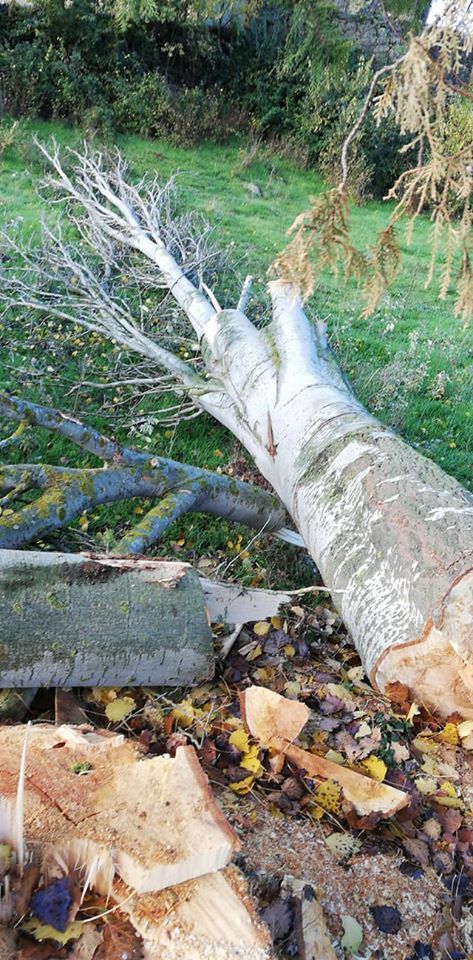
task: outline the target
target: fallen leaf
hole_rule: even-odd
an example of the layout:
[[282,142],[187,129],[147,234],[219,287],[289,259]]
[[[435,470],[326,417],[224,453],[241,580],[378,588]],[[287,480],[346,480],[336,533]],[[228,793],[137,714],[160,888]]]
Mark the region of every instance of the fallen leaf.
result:
[[325,838],[325,842],[336,856],[342,858],[346,859],[358,852],[361,849],[362,843],[358,838],[348,833],[334,832]]
[[411,723],[413,722],[414,717],[420,715],[420,710],[417,704],[413,702],[410,707],[408,712],[406,716],[406,722]]
[[363,931],[361,926],[356,919],[349,915],[342,915],[341,918],[344,930],[344,934],[340,942],[342,947],[350,954],[355,954],[359,951],[363,938]]
[[105,708],[105,713],[108,719],[112,722],[120,722],[132,712],[136,708],[136,704],[133,698],[127,696],[125,697],[116,699],[107,704]]
[[360,726],[357,731],[354,735],[355,739],[359,740],[358,739],[370,736],[371,732],[371,728],[365,720]]
[[397,741],[391,741],[391,748],[395,762],[400,763],[410,759],[410,753],[407,747]]
[[378,757],[372,755],[362,761],[362,765],[370,777],[379,782],[384,781],[388,769],[386,763]]
[[249,748],[249,738],[247,733],[242,726],[232,732],[232,733],[227,741],[238,750],[244,753],[248,752]]
[[102,940],[92,960],[107,960],[123,958],[127,960],[142,960],[143,954],[143,944],[141,938],[137,933],[129,920],[119,913],[108,914],[106,925],[104,924]]
[[401,915],[396,907],[385,905],[377,905],[369,908],[377,927],[382,933],[394,934],[398,933],[402,926],[402,919]]
[[457,725],[453,723],[447,722],[442,730],[437,733],[437,739],[454,746],[458,745],[460,740],[458,732]]
[[430,853],[428,843],[424,840],[416,838],[405,838],[402,842],[404,847],[411,857],[422,865],[427,866],[430,860]]
[[57,943],[63,945],[80,937],[83,931],[83,924],[78,921],[68,924],[63,931],[59,931],[50,925],[42,923],[39,919],[32,917],[24,920],[20,925],[19,929],[28,934],[38,941],[50,939]]
[[279,940],[287,936],[293,924],[294,916],[294,910],[288,901],[279,897],[262,911],[262,917],[268,926],[273,940]]
[[438,787],[437,781],[435,779],[427,777],[419,777],[414,781],[417,789],[420,794],[428,796],[433,794],[437,791]]
[[261,637],[265,636],[270,632],[271,624],[265,621],[259,621],[253,625],[253,631],[256,635]]
[[391,702],[395,704],[400,708],[402,712],[407,714],[411,705],[411,698],[410,691],[408,686],[398,681],[394,681],[386,685],[384,692]]
[[459,737],[463,740],[471,734],[473,733],[473,720],[467,720],[460,723],[457,728],[458,733]]

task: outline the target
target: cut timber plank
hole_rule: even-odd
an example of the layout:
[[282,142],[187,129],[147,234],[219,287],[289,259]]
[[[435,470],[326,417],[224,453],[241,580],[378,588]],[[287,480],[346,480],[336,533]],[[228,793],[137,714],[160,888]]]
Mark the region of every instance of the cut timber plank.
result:
[[[167,756],[143,758],[129,741],[88,729],[39,725],[31,728],[26,762],[25,825],[26,843],[41,844],[44,870],[53,870],[58,858],[70,866],[77,862],[91,874],[89,882],[102,893],[108,893],[115,873],[129,886],[138,892],[154,891],[219,869],[227,864],[241,845],[218,807],[192,747],[179,747],[174,758]],[[4,809],[14,805],[24,727],[0,727],[0,794],[4,801]],[[81,777],[74,773],[74,763],[91,763],[91,771]]]
[[406,793],[298,747],[291,742],[296,738],[307,720],[310,712],[305,706],[264,688],[253,686],[244,691],[240,696],[242,717],[250,734],[277,754],[283,755],[312,778],[331,779],[342,788],[344,797],[360,817],[370,816],[389,817],[409,804],[409,797]]
[[257,917],[245,880],[236,868],[230,867],[218,873],[207,875],[161,892],[128,899],[124,885],[114,885],[113,897],[123,904],[122,910],[128,914],[133,925],[144,940],[144,960],[269,960],[272,956],[271,941],[267,929]]
[[240,702],[242,718],[247,727],[251,732],[264,746],[268,746],[275,736],[291,742],[298,736],[310,716],[310,710],[306,705],[296,700],[290,700],[267,688],[252,686],[240,694]]
[[129,684],[180,685],[193,684],[212,675],[214,661],[213,648],[198,576],[188,564],[138,558],[120,558],[30,551],[0,550],[0,644],[1,656],[0,687],[125,685]]

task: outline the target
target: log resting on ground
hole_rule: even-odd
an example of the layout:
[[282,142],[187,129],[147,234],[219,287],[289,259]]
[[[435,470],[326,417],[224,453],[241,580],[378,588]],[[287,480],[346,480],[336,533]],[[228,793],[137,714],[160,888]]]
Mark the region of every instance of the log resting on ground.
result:
[[[389,691],[389,684],[399,680],[409,685],[416,700],[446,716],[454,711],[473,718],[473,498],[462,486],[375,419],[354,397],[331,353],[323,325],[314,325],[306,315],[297,289],[279,280],[269,284],[273,318],[267,326],[258,329],[245,312],[250,292],[248,283],[237,308],[220,309],[215,297],[194,284],[195,275],[174,257],[167,209],[163,215],[156,182],[134,186],[128,180],[123,160],[107,167],[108,160],[87,147],[82,155],[72,152],[66,173],[57,150],[50,154],[43,148],[52,169],[51,188],[73,214],[92,250],[117,243],[155,271],[156,287],[165,287],[188,320],[200,346],[206,376],[187,367],[156,344],[155,333],[111,318],[110,306],[97,308],[92,329],[85,305],[91,300],[88,286],[74,296],[74,321],[109,337],[174,376],[199,408],[211,414],[240,440],[288,510],[333,597],[374,686]],[[19,280],[16,263],[5,262],[0,297],[10,305],[44,315],[54,311],[61,317],[56,284],[41,276],[30,255]],[[50,255],[64,278],[64,297],[72,268],[81,284],[80,266],[71,268],[71,256],[54,237]]]
[[181,685],[197,683],[213,674],[214,650],[198,574],[188,564],[133,558],[97,557],[34,551],[0,550],[0,685],[6,687],[133,685]]

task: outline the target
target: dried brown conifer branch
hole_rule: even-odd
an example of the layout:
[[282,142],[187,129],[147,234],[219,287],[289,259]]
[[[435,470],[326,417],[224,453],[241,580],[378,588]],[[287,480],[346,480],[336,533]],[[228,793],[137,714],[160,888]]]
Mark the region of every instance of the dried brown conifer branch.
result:
[[[469,71],[473,47],[473,31],[461,30],[458,18],[466,3],[454,3],[450,16],[425,28],[419,36],[410,36],[406,51],[392,63],[380,68],[374,75],[356,121],[345,139],[341,153],[341,178],[338,186],[316,198],[308,211],[298,217],[290,229],[291,241],[272,266],[282,279],[297,285],[306,298],[315,286],[314,264],[319,271],[326,267],[336,274],[342,267],[346,277],[354,277],[364,282],[365,314],[373,312],[386,288],[391,284],[400,266],[401,258],[395,229],[401,220],[406,221],[410,232],[419,213],[428,213],[433,224],[432,258],[425,285],[430,284],[438,271],[440,279],[439,298],[445,298],[455,272],[456,298],[455,313],[467,320],[473,315],[473,275],[471,230],[473,223],[473,143],[470,138],[451,149],[448,134],[448,117],[457,97],[473,100]],[[401,173],[386,197],[397,201],[386,226],[369,249],[361,250],[354,245],[349,232],[349,160],[350,148],[370,110],[378,124],[387,117],[393,121],[401,134],[410,138],[402,152],[417,146],[419,163]]]

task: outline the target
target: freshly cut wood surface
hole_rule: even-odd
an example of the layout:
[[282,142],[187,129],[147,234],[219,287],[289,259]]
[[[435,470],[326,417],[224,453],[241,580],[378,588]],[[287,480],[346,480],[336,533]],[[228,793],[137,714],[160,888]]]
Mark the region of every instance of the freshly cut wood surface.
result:
[[296,738],[309,718],[310,710],[306,705],[296,700],[292,701],[267,688],[251,686],[240,694],[240,701],[243,720],[251,734],[255,737],[265,746],[269,745],[275,736],[290,742]]
[[[31,729],[26,763],[25,818],[26,843],[42,844],[43,861],[52,868],[58,857],[71,865],[77,861],[91,872],[91,883],[102,892],[108,892],[115,872],[129,886],[139,892],[154,891],[221,868],[227,864],[240,843],[217,805],[192,747],[179,747],[174,758],[167,756],[143,758],[130,741],[86,728],[54,727],[40,725]],[[8,816],[15,797],[25,727],[5,727],[0,730],[0,793]],[[74,770],[76,763],[91,763],[90,771],[79,777]]]
[[245,880],[236,868],[230,867],[222,871],[204,876],[156,893],[148,894],[126,900],[128,892],[123,884],[114,884],[113,896],[129,916],[134,927],[144,940],[144,960],[231,960],[269,960],[273,955],[268,930],[257,917]]
[[309,777],[332,780],[342,788],[345,799],[351,803],[359,816],[367,816],[373,813],[389,817],[409,804],[409,797],[407,793],[380,782],[295,746],[275,739],[272,746],[281,749],[285,756],[299,768],[305,770]]
[[298,736],[310,714],[308,708],[299,702],[293,701],[265,688],[253,686],[241,693],[242,716],[250,734],[277,754],[283,755],[310,776],[322,779],[331,779],[341,787],[345,798],[352,804],[354,809],[359,816],[378,814],[388,817],[409,804],[409,796],[405,793],[296,746],[291,742]]

